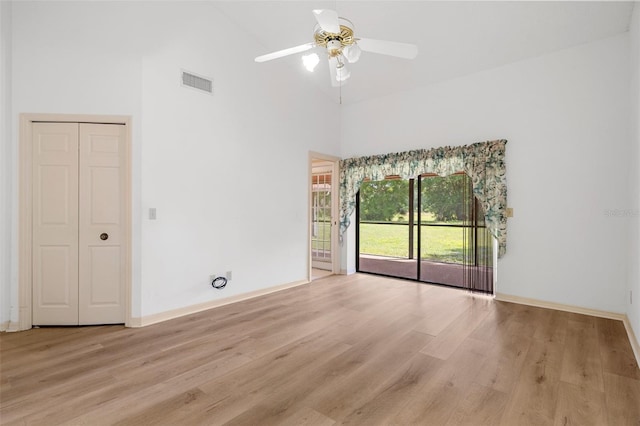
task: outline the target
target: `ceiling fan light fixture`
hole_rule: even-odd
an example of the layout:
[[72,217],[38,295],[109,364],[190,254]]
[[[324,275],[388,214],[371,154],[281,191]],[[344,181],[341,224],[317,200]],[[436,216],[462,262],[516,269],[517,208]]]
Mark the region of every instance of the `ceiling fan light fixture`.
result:
[[[355,37],[353,24],[350,20],[338,16],[336,10],[324,9],[314,9],[313,13],[317,22],[314,28],[312,42],[259,56],[255,58],[255,62],[264,62],[299,53],[315,48],[323,48],[329,63],[330,80],[332,87],[340,87],[351,76],[346,64],[358,62],[362,52],[373,53],[407,59],[414,59],[418,52],[417,46],[412,44]],[[319,62],[319,56],[314,53],[302,57],[305,68],[311,72],[315,69]]]
[[354,43],[354,44],[346,46],[343,49],[343,54],[349,63],[356,63],[359,59],[361,54],[361,50],[357,43]]
[[348,69],[344,63],[339,62],[337,66],[336,67],[336,77],[337,81],[342,82],[346,81],[351,75],[350,71]]
[[310,53],[312,54],[302,56],[303,65],[309,72],[313,72],[318,64],[319,62],[319,56],[315,53]]

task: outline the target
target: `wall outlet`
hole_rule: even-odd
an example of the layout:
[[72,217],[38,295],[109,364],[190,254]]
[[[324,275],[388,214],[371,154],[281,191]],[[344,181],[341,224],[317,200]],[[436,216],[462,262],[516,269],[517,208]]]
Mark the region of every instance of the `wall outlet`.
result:
[[232,280],[232,271],[227,271],[225,276],[228,281]]

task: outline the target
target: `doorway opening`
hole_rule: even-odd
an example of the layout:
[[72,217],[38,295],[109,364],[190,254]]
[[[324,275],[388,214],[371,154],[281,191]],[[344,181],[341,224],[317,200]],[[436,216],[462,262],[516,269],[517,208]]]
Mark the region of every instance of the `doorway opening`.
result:
[[331,275],[339,273],[340,258],[338,240],[337,214],[338,210],[338,158],[316,153],[310,153],[309,162],[310,173],[309,214],[309,282]]
[[464,173],[457,173],[446,177],[425,174],[413,179],[403,180],[396,176],[390,176],[381,181],[366,181],[362,183],[357,201],[356,267],[358,271],[468,289],[493,294],[493,238],[484,224],[484,214],[481,204],[473,194],[471,179]]

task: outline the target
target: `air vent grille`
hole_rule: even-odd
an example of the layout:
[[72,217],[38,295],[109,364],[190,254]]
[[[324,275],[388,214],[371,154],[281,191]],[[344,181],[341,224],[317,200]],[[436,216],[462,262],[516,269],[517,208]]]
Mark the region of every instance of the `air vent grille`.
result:
[[182,84],[189,87],[193,88],[212,94],[213,90],[212,79],[205,78],[194,74],[189,72],[183,71],[182,74]]

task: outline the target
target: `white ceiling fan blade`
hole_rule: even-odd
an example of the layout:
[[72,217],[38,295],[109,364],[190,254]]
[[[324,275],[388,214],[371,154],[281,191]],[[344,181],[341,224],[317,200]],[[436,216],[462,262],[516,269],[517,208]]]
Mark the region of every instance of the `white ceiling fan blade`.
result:
[[361,50],[369,52],[393,56],[406,59],[413,59],[417,56],[418,50],[416,45],[405,43],[394,42],[382,40],[369,39],[365,38],[360,38],[357,42]]
[[315,9],[313,13],[319,25],[323,30],[327,32],[336,34],[340,33],[340,28],[338,16],[336,11],[328,9]]
[[263,62],[302,52],[306,51],[316,46],[316,44],[312,42],[301,45],[281,50],[267,54],[259,56],[255,58],[255,62]]
[[336,57],[331,57],[333,58],[329,58],[329,67],[331,83],[332,87],[339,87],[340,83],[337,78],[337,71],[338,61]]

